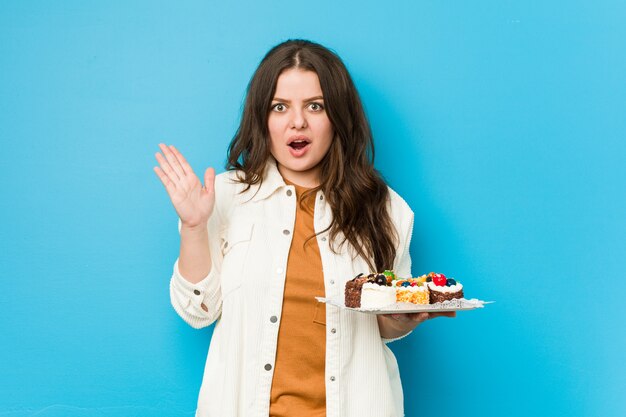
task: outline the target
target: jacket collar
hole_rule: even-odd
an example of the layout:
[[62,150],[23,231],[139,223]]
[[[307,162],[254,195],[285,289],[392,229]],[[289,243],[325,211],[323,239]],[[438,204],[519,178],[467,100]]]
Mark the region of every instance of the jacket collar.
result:
[[252,201],[260,201],[267,198],[280,188],[286,186],[286,185],[277,167],[277,164],[274,158],[269,158],[264,169],[263,178],[261,182],[252,186],[249,191],[253,193]]

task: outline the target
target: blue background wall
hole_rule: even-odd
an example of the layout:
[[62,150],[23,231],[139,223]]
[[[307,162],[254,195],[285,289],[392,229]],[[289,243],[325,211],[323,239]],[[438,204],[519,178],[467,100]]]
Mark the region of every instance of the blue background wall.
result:
[[194,331],[175,315],[169,304],[168,283],[178,244],[176,215],[152,169],[158,141],[177,144],[198,172],[211,165],[223,170],[226,147],[235,130],[247,81],[264,53],[274,44],[291,37],[308,37],[335,49],[344,58],[362,94],[377,140],[377,167],[417,212],[412,249],[415,275],[437,269],[463,281],[469,295],[498,302],[488,308],[426,323],[410,337],[391,345],[401,365],[408,416],[625,416],[624,256],[626,252],[626,99],[626,6],[621,0],[518,2],[504,0],[362,2],[358,1],[298,3],[270,0],[261,2],[64,1],[5,1],[0,4],[0,203],[1,223],[0,416],[97,416],[192,416],[211,330]]

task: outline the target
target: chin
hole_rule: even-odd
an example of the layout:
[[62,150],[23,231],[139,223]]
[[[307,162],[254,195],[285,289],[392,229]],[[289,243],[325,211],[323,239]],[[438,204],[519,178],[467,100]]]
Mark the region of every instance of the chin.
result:
[[317,164],[294,164],[292,165],[285,165],[285,168],[295,172],[300,172],[305,173],[313,170],[317,168]]

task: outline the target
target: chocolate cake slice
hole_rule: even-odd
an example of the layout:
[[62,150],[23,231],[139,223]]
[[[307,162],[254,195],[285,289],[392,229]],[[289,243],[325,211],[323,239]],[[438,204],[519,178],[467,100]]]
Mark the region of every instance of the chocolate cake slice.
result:
[[435,289],[434,291],[432,287],[430,289],[430,304],[447,301],[454,299],[460,299],[464,298],[463,290],[462,289],[456,292],[442,292]]
[[361,302],[362,286],[367,282],[369,278],[361,276],[361,274],[346,283],[345,290],[345,307],[358,308],[361,306]]

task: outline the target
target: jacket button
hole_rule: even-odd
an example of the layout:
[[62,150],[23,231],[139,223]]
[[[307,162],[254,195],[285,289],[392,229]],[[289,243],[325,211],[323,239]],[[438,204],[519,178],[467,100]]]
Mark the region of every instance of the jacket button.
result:
[[320,195],[320,200],[323,200],[324,199],[323,195]]
[[271,316],[270,320],[272,324],[273,323],[276,323],[277,321],[277,317],[275,316]]
[[225,241],[224,244],[224,248],[225,250],[228,246],[228,241]]
[[326,237],[322,237],[321,240],[324,242],[326,242],[327,238]]
[[283,232],[284,235],[289,235],[290,233],[290,231],[286,229],[284,229]]
[[331,376],[330,379],[330,381],[335,381],[335,377],[333,376]]
[[287,190],[286,192],[287,196],[291,196],[292,195],[292,191],[291,190]]
[[331,279],[330,282],[330,284],[334,284],[335,283],[334,280]]
[[193,291],[195,295],[199,295],[202,293],[198,290],[196,289]]
[[271,364],[266,364],[264,367],[264,368],[266,371],[270,371],[272,368]]
[[336,333],[336,329],[334,328],[332,328],[331,331],[332,334],[335,334]]

